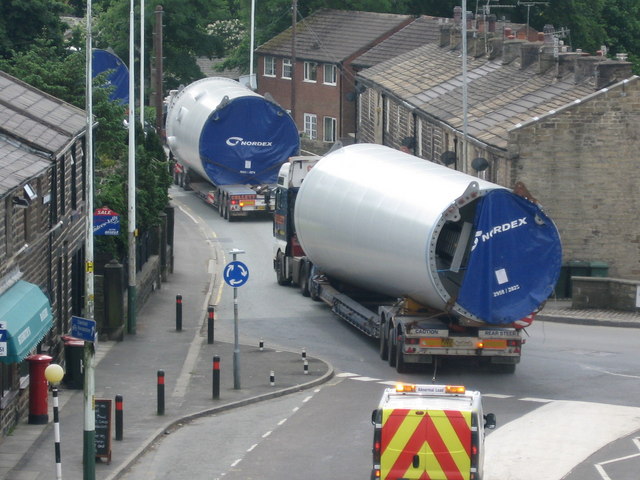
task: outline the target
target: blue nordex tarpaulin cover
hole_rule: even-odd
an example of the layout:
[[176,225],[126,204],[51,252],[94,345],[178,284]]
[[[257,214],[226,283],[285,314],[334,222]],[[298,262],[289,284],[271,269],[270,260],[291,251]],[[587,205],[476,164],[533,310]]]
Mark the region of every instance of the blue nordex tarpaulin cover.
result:
[[456,303],[490,324],[508,324],[529,315],[549,297],[559,277],[562,259],[561,243],[556,227],[537,205],[507,190],[498,189],[490,192],[481,199],[474,222],[475,234],[466,274]]
[[116,100],[123,104],[129,103],[129,72],[127,67],[121,59],[114,54],[104,50],[94,49],[92,60],[92,77],[94,78],[103,72],[107,72],[107,78],[108,86],[113,86],[114,89],[109,96],[110,100]]
[[261,184],[276,183],[279,168],[283,161],[289,157],[297,154],[299,143],[299,134],[295,125],[288,114],[277,105],[259,96],[238,97],[219,107],[210,115],[202,129],[199,148],[203,168],[213,183],[219,185],[242,184]]

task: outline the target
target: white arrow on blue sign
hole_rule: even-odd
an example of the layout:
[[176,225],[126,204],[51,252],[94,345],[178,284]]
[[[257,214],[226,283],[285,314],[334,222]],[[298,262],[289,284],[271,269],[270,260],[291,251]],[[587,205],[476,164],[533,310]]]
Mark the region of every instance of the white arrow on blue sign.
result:
[[96,324],[95,320],[87,319],[80,317],[72,316],[71,321],[71,336],[85,341],[92,342],[96,341]]
[[247,266],[242,262],[238,261],[232,261],[225,266],[224,271],[224,279],[227,284],[233,287],[239,287],[245,284],[249,277],[249,270]]

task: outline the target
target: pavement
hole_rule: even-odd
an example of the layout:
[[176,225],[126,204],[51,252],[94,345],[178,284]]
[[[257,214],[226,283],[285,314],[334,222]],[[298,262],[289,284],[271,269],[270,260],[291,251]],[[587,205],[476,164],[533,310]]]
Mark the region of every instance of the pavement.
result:
[[[213,345],[208,343],[207,320],[207,306],[215,302],[221,279],[217,278],[215,264],[219,255],[212,241],[190,242],[184,237],[198,231],[184,214],[176,207],[175,230],[176,259],[173,272],[151,296],[136,317],[136,334],[126,334],[123,341],[98,341],[94,359],[95,399],[112,399],[115,407],[115,395],[122,395],[123,405],[122,440],[115,440],[115,416],[112,420],[111,461],[101,457],[95,463],[95,479],[116,479],[161,436],[196,418],[313,387],[330,379],[333,374],[333,366],[315,357],[311,351],[305,352],[307,367],[305,371],[302,351],[289,351],[274,345],[240,344],[238,353],[237,386],[234,364],[233,318],[221,318],[216,314]],[[49,423],[45,425],[31,425],[24,418],[10,434],[0,441],[0,480],[49,480],[56,477],[55,440],[53,420],[53,400],[49,395]],[[83,390],[68,387],[62,382],[59,387],[59,422],[62,478],[84,479],[83,454],[85,404]],[[213,356],[220,357],[219,399],[213,399]],[[158,415],[158,370],[164,370],[164,415]],[[176,330],[176,294],[182,295],[182,330]]]
[[[308,352],[306,372],[301,353],[266,345],[239,345],[238,386],[234,370],[234,343],[227,338],[208,343],[207,332],[207,306],[212,302],[217,275],[202,262],[202,258],[217,259],[217,254],[211,242],[187,242],[183,232],[192,232],[183,213],[176,209],[176,260],[174,271],[152,295],[137,317],[135,335],[125,335],[124,341],[98,341],[95,356],[95,399],[111,399],[115,405],[115,395],[123,395],[123,419],[122,440],[115,440],[115,418],[112,422],[111,459],[98,458],[95,465],[95,479],[117,479],[159,438],[195,418],[261,401],[319,385],[333,376],[333,366]],[[45,425],[30,425],[24,418],[10,434],[0,441],[0,478],[7,480],[41,480],[55,478],[56,467],[52,401],[49,397],[49,423]],[[59,420],[62,478],[83,479],[84,401],[83,390],[59,386]],[[640,327],[640,313],[605,310],[574,310],[566,300],[550,300],[536,320],[622,327]],[[213,356],[220,357],[220,399],[213,399]],[[158,412],[158,370],[165,374],[164,415]],[[176,293],[183,295],[183,318],[181,331],[176,331],[175,312]],[[221,321],[232,322],[232,319],[216,319],[216,324]]]

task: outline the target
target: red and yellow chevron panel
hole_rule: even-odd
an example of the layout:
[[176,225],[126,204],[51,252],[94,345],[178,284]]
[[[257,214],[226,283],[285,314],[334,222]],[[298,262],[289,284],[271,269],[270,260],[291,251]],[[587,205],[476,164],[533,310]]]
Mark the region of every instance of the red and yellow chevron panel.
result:
[[432,410],[384,409],[383,414],[383,421],[381,439],[381,480],[409,479],[424,480],[469,480],[471,464],[471,411]]

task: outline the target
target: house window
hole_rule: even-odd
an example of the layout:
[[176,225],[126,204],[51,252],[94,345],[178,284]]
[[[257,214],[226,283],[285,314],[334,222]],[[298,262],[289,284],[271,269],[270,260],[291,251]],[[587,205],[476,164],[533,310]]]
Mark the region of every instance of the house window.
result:
[[330,117],[324,117],[324,127],[323,138],[325,142],[332,142],[332,143],[336,141],[336,135],[337,119]]
[[75,144],[71,151],[72,158],[71,165],[71,208],[75,210],[77,207],[77,162],[76,147]]
[[285,79],[291,79],[292,77],[292,68],[291,59],[288,58],[284,58],[282,62],[282,78]]
[[390,120],[389,116],[390,112],[390,108],[389,99],[386,97],[384,97],[384,103],[385,127],[385,132],[388,133],[390,132]]
[[315,62],[306,62],[305,60],[304,65],[304,81],[311,82],[316,82],[317,80],[317,63]]
[[417,118],[417,126],[416,130],[417,136],[416,147],[416,156],[422,157],[422,133],[423,127],[421,118]]
[[332,85],[336,85],[337,81],[337,70],[336,65],[332,64],[324,64],[324,84]]
[[60,215],[64,216],[66,212],[66,164],[64,156],[60,158],[60,166],[59,175],[60,185],[59,196],[60,204],[59,202],[60,208]]
[[305,113],[304,116],[304,133],[309,139],[313,140],[317,139],[317,117],[315,114],[311,114]]
[[270,56],[266,56],[264,59],[264,76],[273,77],[275,77],[275,57]]

